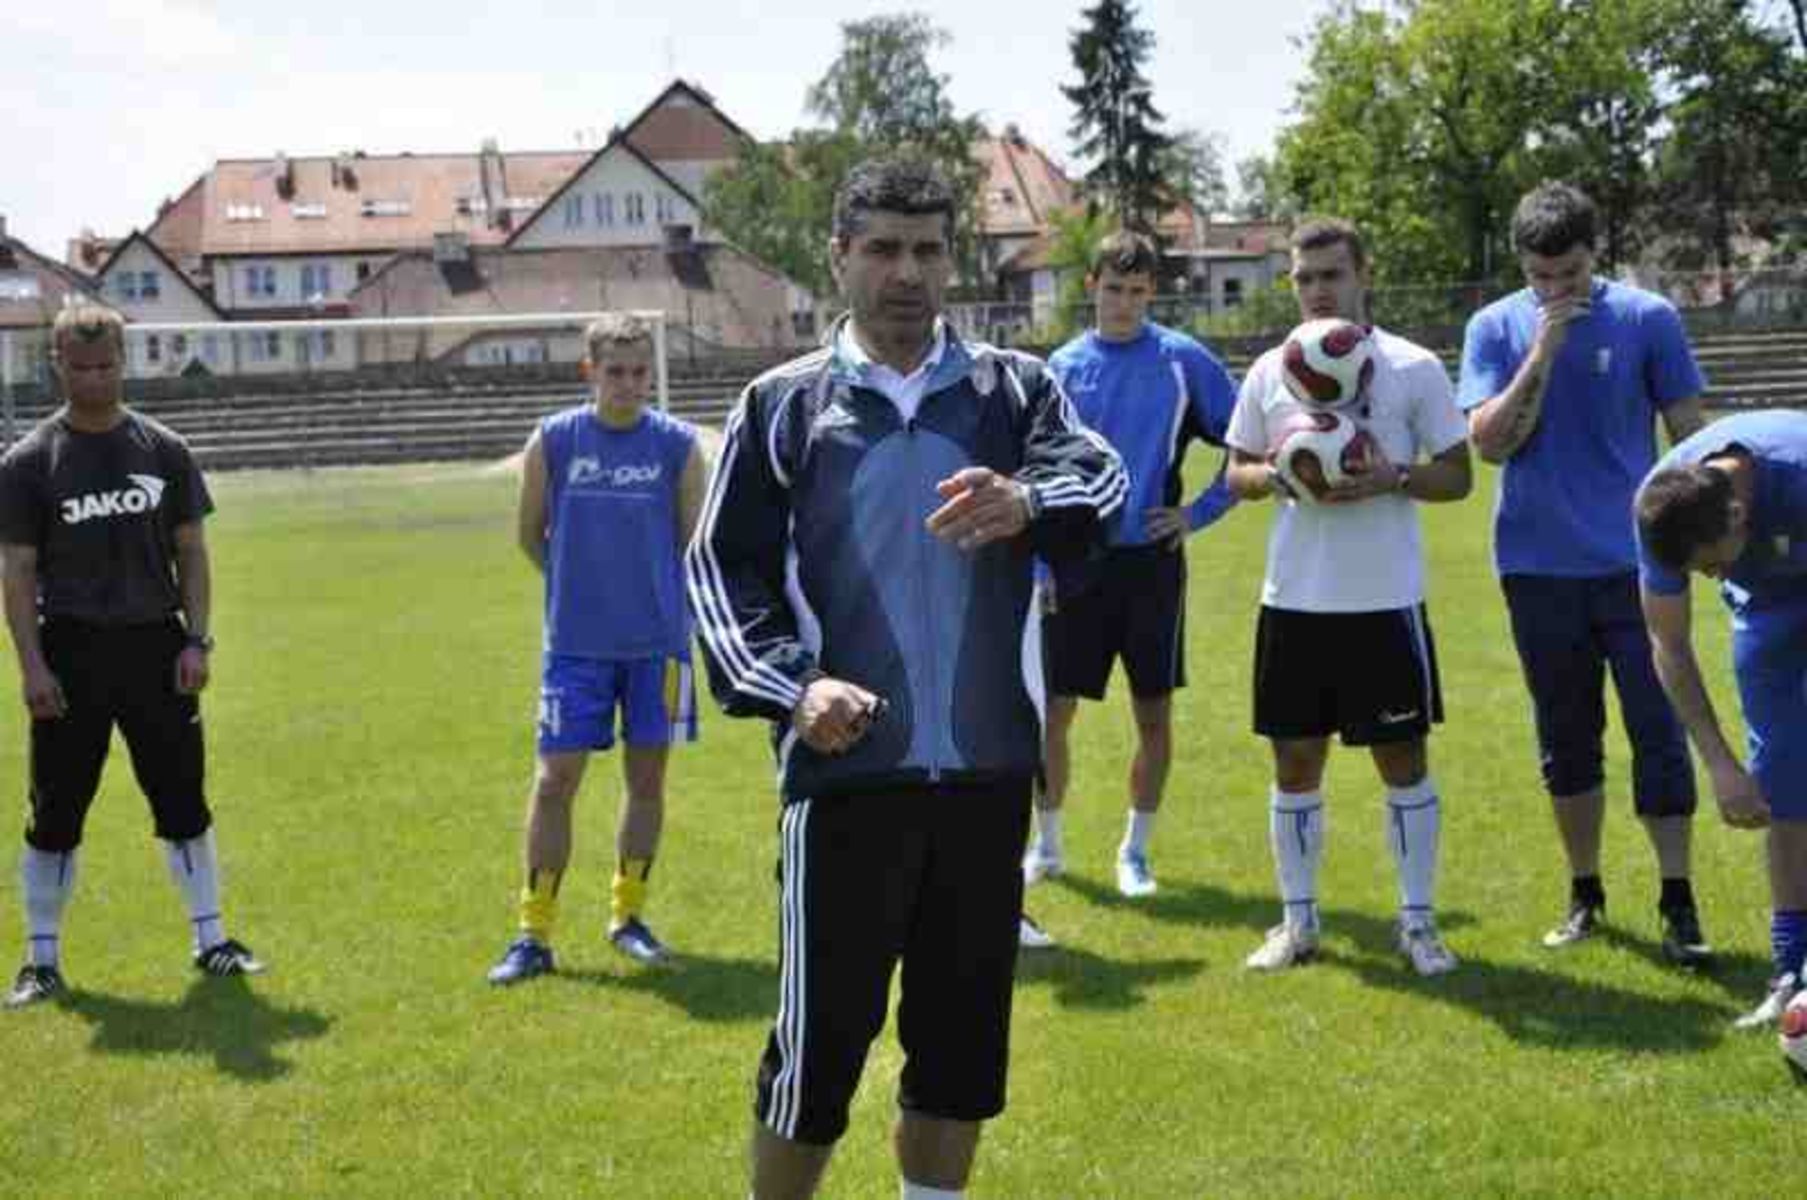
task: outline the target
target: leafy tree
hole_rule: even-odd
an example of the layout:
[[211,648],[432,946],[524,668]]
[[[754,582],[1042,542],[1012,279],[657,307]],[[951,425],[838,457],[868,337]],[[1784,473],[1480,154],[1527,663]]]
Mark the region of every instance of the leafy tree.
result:
[[1060,88],[1076,111],[1070,129],[1079,157],[1094,162],[1083,178],[1089,190],[1128,227],[1151,228],[1170,196],[1162,171],[1172,140],[1159,128],[1165,118],[1153,104],[1151,86],[1141,70],[1155,43],[1154,33],[1136,25],[1136,10],[1131,0],[1099,0],[1093,8],[1081,11],[1087,25],[1073,33],[1069,44],[1073,62],[1080,74],[1079,83]]
[[1038,340],[1054,343],[1064,342],[1085,323],[1088,309],[1084,280],[1099,246],[1105,238],[1119,227],[1115,218],[1097,209],[1084,207],[1052,213],[1050,219],[1051,229],[1047,259],[1058,280],[1054,327]]
[[1228,210],[1230,192],[1224,164],[1225,140],[1222,135],[1194,129],[1185,129],[1174,135],[1160,161],[1162,178],[1171,193],[1207,214],[1219,213]]

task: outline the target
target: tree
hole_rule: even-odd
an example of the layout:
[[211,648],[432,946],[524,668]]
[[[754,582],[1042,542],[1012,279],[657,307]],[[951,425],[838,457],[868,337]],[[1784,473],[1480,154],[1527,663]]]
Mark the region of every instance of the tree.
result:
[[1154,33],[1136,26],[1134,5],[1128,0],[1099,0],[1093,8],[1081,11],[1087,25],[1073,33],[1069,44],[1073,62],[1080,74],[1080,82],[1060,89],[1077,111],[1069,131],[1080,158],[1094,161],[1083,179],[1095,200],[1099,197],[1126,227],[1151,228],[1170,197],[1161,172],[1171,139],[1158,128],[1165,120],[1152,101],[1152,88],[1140,69],[1155,44]]
[[1083,325],[1087,301],[1084,282],[1099,246],[1119,226],[1111,216],[1097,209],[1076,208],[1052,213],[1050,219],[1051,228],[1047,260],[1058,281],[1054,326],[1046,338],[1052,342],[1063,342]]
[[1161,176],[1169,192],[1209,215],[1225,211],[1229,205],[1229,189],[1224,165],[1225,141],[1222,135],[1186,128],[1174,135],[1160,161]]
[[715,173],[706,183],[705,208],[708,221],[736,243],[822,295],[835,289],[826,253],[835,191],[851,165],[877,154],[912,154],[933,160],[947,176],[956,196],[955,258],[963,277],[974,278],[978,197],[983,168],[974,149],[984,130],[975,117],[958,115],[947,94],[947,77],[933,71],[930,52],[947,44],[950,37],[919,14],[877,16],[842,24],[842,49],[825,73],[806,93],[806,109],[826,125],[794,131],[788,143],[745,146],[735,167]]

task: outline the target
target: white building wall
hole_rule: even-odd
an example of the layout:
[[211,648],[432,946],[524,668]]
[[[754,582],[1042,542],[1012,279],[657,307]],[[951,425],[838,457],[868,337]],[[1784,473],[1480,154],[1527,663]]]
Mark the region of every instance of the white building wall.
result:
[[317,295],[321,303],[341,302],[359,283],[359,266],[364,266],[366,275],[375,272],[390,255],[375,251],[367,254],[263,257],[255,256],[220,256],[209,259],[217,304],[226,311],[237,312],[280,307],[291,308],[312,303]]
[[594,162],[576,181],[548,205],[514,243],[519,248],[594,246],[656,245],[663,243],[665,224],[687,224],[701,238],[701,212],[630,153],[616,147]]

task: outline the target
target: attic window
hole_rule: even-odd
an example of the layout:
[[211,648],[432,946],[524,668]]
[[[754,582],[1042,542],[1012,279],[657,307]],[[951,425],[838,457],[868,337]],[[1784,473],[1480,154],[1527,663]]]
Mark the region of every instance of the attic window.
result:
[[33,275],[25,272],[0,272],[0,301],[20,301],[37,299],[40,294],[39,280]]
[[225,212],[226,220],[230,222],[264,220],[265,216],[264,210],[261,204],[251,203],[227,203]]
[[1017,196],[1013,189],[1006,187],[997,189],[996,196],[997,200],[1004,205],[1015,205],[1017,202]]
[[361,214],[366,217],[394,217],[410,215],[412,210],[411,202],[404,199],[365,199],[361,205]]
[[530,212],[539,208],[543,202],[544,198],[539,196],[510,196],[505,199],[503,207],[507,212]]
[[488,210],[488,204],[486,198],[480,195],[458,196],[455,203],[456,212],[462,216],[478,216],[485,215]]
[[296,219],[324,219],[327,215],[327,209],[325,203],[315,202],[299,202],[291,204],[291,216]]

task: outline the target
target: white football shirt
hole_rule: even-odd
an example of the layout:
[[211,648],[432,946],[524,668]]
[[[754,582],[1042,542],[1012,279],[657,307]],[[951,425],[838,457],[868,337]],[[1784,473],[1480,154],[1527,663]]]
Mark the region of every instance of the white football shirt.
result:
[[[1424,600],[1423,554],[1416,503],[1403,495],[1389,494],[1346,505],[1305,504],[1280,497],[1269,540],[1262,603],[1273,608],[1311,612],[1366,612],[1412,607]],[[1448,374],[1433,352],[1377,328],[1375,370],[1363,409],[1356,412],[1389,460],[1404,465],[1443,453],[1467,439],[1467,423],[1456,405]],[[1259,357],[1244,379],[1226,437],[1231,446],[1251,455],[1267,456],[1272,436],[1293,416],[1306,411],[1287,390],[1282,379],[1278,347]]]

